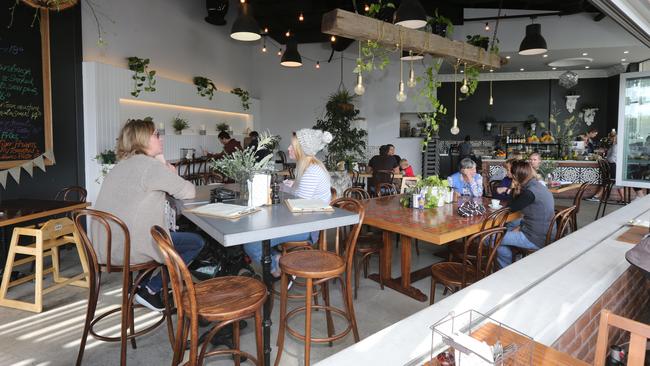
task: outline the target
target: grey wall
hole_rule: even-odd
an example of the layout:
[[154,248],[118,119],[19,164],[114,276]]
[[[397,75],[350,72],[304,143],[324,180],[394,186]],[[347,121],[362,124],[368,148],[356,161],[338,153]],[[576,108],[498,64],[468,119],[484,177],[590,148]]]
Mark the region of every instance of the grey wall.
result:
[[[81,47],[81,18],[79,6],[59,13],[53,11],[50,15],[50,20],[53,122],[53,141],[56,164],[48,167],[46,173],[34,167],[34,176],[30,177],[26,172],[22,170],[20,185],[8,176],[6,189],[0,188],[0,199],[25,197],[34,198],[52,198],[63,187],[73,185],[83,185],[84,179],[81,67],[82,52]],[[21,4],[16,12],[13,26],[6,31],[8,11],[2,11],[2,31],[19,32],[24,28],[30,27],[34,11]],[[2,0],[2,10],[14,4],[14,0]]]

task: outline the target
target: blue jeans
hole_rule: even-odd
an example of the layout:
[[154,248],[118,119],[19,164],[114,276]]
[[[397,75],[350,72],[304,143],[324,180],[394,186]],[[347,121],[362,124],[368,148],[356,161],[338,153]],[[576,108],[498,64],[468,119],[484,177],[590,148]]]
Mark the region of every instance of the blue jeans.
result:
[[[272,239],[270,240],[272,248],[278,245],[286,242],[299,241],[309,241],[313,243],[314,237],[309,231],[308,233],[304,233],[292,235],[284,237]],[[257,241],[259,242],[255,242],[244,244],[244,249],[245,251],[251,259],[253,261],[257,263],[261,263],[263,250],[262,247],[262,241]],[[271,272],[278,272],[278,263],[277,259],[274,255],[271,265]]]
[[[202,249],[205,243],[205,241],[201,235],[191,232],[170,232],[170,236],[176,251],[182,258],[186,265],[190,263],[199,253]],[[159,273],[150,279],[147,285],[148,289],[157,293],[162,289],[162,281],[161,274]]]
[[503,268],[511,264],[513,260],[513,256],[511,247],[517,247],[519,248],[536,250],[540,248],[528,239],[522,231],[513,231],[510,227],[505,234],[500,245],[497,249],[497,258],[496,258],[499,268]]

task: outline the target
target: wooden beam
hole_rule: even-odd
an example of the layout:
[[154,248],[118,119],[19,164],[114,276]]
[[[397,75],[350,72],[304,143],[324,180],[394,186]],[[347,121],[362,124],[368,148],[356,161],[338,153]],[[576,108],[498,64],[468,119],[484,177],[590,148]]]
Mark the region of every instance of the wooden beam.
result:
[[322,33],[360,40],[370,40],[377,41],[382,44],[395,46],[400,43],[400,33],[404,50],[410,50],[419,53],[461,60],[473,64],[484,65],[494,69],[499,68],[508,61],[498,55],[464,42],[455,41],[430,33],[403,27],[340,9],[335,9],[323,15],[321,29]]

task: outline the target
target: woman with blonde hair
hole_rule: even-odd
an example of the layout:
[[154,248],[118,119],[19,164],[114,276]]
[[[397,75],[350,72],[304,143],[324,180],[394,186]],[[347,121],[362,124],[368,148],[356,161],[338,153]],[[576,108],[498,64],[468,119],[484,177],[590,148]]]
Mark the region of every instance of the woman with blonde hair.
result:
[[[178,175],[175,168],[164,159],[163,152],[163,141],[153,122],[149,120],[127,120],[120,132],[117,145],[118,163],[104,179],[94,208],[113,214],[125,222],[129,230],[131,247],[130,264],[136,264],[154,260],[160,263],[164,261],[150,233],[151,227],[155,225],[166,227],[165,212],[170,209],[166,200],[167,194],[179,199],[195,198],[195,186]],[[191,262],[204,246],[204,239],[196,233],[182,232],[170,232],[176,250],[186,263]],[[162,287],[162,281],[159,273],[150,279],[146,285],[142,285],[135,297],[136,301],[154,311],[163,311],[164,307],[160,294]],[[115,264],[123,264],[123,238],[120,230],[113,230],[113,242],[111,253],[105,253],[104,240],[96,236],[93,242],[101,263],[105,263],[107,256],[111,255],[111,262]],[[98,236],[103,234],[104,230],[92,230]]]
[[509,205],[512,212],[522,211],[522,220],[508,225],[508,229],[497,251],[497,264],[502,268],[512,263],[512,247],[537,250],[545,245],[546,234],[554,215],[554,199],[550,191],[537,180],[535,171],[529,162],[522,160],[512,161],[510,169],[513,181],[512,189],[513,199]]
[[[316,156],[333,138],[329,132],[311,129],[301,129],[294,133],[288,151],[289,158],[296,160],[295,179],[287,190],[298,198],[309,199],[319,199],[329,204],[331,198],[331,185],[329,173],[321,161]],[[310,241],[314,244],[318,239],[318,232],[309,232],[305,233],[274,239],[271,239],[271,247],[277,246],[282,243],[293,241]],[[254,262],[260,263],[262,255],[261,241],[245,244],[244,249]],[[276,278],[280,276],[278,265],[279,254],[274,254],[272,264],[272,273]]]

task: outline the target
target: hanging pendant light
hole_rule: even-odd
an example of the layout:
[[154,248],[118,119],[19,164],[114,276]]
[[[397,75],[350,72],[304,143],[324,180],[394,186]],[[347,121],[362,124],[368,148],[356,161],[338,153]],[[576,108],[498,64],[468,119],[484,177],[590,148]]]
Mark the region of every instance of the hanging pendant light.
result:
[[415,77],[415,73],[413,67],[413,61],[411,61],[410,64],[409,78],[407,82],[407,86],[411,88],[413,88],[417,85],[417,81]]
[[526,34],[520,45],[519,52],[517,52],[521,55],[536,55],[545,53],[549,50],[545,39],[541,34],[541,24],[530,24],[526,26]]
[[467,84],[467,77],[466,66],[466,62],[464,65],[464,75],[463,84],[460,89],[460,92],[464,94],[466,94],[469,92],[469,88]]
[[297,48],[297,43],[294,39],[287,42],[286,48],[282,56],[281,61],[281,66],[289,67],[293,68],[302,66],[302,60]]
[[490,90],[489,105],[492,106],[494,103],[493,95],[492,90],[492,80],[490,80],[490,82],[489,86]]
[[[363,84],[363,80],[361,70],[359,70],[357,76],[357,83],[354,89],[355,94],[359,95],[363,95],[365,92],[365,88]],[[361,44],[359,41],[358,44],[359,59],[361,59]]]
[[[400,81],[398,90],[398,94],[396,96],[396,100],[401,103],[407,100],[407,96],[404,90],[403,73],[403,62],[400,58]],[[402,35],[400,30],[400,51],[402,51]]]
[[241,41],[247,41],[247,42],[259,40],[261,38],[259,25],[252,15],[252,11],[249,4],[243,3],[242,2],[240,14],[233,24],[231,31],[231,38]]
[[454,68],[454,112],[453,125],[450,130],[451,135],[458,135],[460,131],[459,126],[458,128],[457,111],[457,86],[456,88],[457,80],[457,74],[458,64],[456,64]]
[[396,15],[395,24],[412,29],[416,29],[424,27],[427,24],[426,19],[426,12],[419,0],[402,0],[395,14]]

